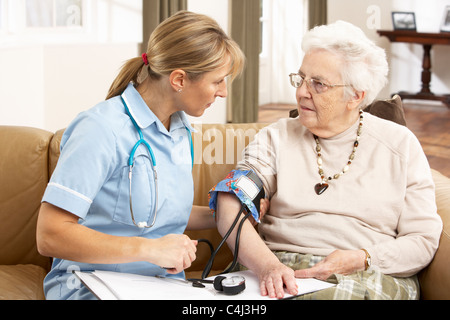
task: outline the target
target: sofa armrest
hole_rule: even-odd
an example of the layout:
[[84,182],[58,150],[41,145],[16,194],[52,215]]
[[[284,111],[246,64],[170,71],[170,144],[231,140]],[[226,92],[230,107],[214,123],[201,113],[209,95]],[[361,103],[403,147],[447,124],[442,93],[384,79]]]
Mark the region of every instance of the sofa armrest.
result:
[[421,289],[421,299],[432,300],[450,299],[450,220],[450,179],[435,170],[431,170],[436,187],[436,200],[438,212],[443,222],[443,230],[440,239],[439,247],[431,264],[420,273],[419,278]]
[[2,152],[0,175],[0,220],[0,264],[10,265],[23,264],[33,264],[38,265],[49,271],[51,260],[47,257],[43,257],[38,253],[36,243],[36,226],[41,200],[48,182],[48,149],[53,133],[35,128],[15,126],[0,126],[0,148]]

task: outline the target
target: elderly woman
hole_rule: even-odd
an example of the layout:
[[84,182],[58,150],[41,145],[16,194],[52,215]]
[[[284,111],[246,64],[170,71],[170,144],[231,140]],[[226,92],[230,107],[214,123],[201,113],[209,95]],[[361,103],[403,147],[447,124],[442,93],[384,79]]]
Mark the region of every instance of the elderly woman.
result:
[[[304,35],[302,46],[305,56],[298,72],[290,75],[291,84],[296,88],[299,116],[295,119],[284,119],[262,130],[244,152],[243,159],[238,165],[239,170],[253,170],[262,181],[270,202],[270,211],[263,218],[257,233],[250,223],[246,223],[242,230],[240,242],[247,244],[239,248],[239,262],[256,273],[259,279],[261,294],[281,298],[286,291],[291,294],[297,294],[296,278],[316,278],[337,283],[334,287],[301,297],[308,299],[417,299],[420,292],[416,274],[431,261],[437,248],[442,225],[435,206],[434,187],[427,159],[417,139],[407,128],[363,112],[364,107],[372,102],[386,83],[388,67],[384,51],[368,39],[360,29],[342,21],[318,27]],[[231,193],[219,193],[216,216],[219,232],[225,234],[241,205]],[[227,241],[233,250],[235,241],[235,232]]]

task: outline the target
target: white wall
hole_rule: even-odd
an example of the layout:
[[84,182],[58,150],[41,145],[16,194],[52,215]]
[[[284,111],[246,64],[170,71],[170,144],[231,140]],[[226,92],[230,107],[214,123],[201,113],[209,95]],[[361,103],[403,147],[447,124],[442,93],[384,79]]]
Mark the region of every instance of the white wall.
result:
[[105,99],[108,89],[125,60],[138,55],[139,44],[142,40],[142,0],[97,0],[88,2],[90,8],[85,30],[76,34],[62,34],[58,32],[51,35],[43,33],[35,33],[19,29],[17,34],[12,33],[0,41],[0,125],[11,125],[30,126],[53,131],[66,127],[78,113],[91,107]]
[[66,127],[78,113],[91,107],[105,99],[107,92],[123,61],[137,54],[137,44],[92,44],[38,45],[33,44],[17,47],[1,48],[0,53],[0,68],[1,72],[0,81],[0,125],[11,125],[30,126],[53,131]]
[[42,79],[43,68],[42,63],[35,63],[43,60],[43,54],[41,49],[31,46],[24,46],[15,48],[0,49],[0,125],[18,125],[43,127],[44,119],[44,106],[43,102],[44,96],[44,85]]
[[[44,96],[44,128],[53,131],[67,126],[79,112],[90,108],[99,102],[105,100],[109,88],[123,62],[128,59],[137,55],[138,44],[80,44],[63,46],[53,45],[42,47],[43,57],[43,80],[44,86],[43,90]],[[77,61],[71,64],[70,61]]]
[[[421,88],[421,77],[423,50],[420,45],[400,43],[390,43],[386,37],[381,37],[377,34],[376,29],[393,30],[391,15],[391,11],[404,11],[415,12],[418,32],[439,32],[445,6],[450,4],[450,0],[436,0],[430,1],[406,0],[328,0],[328,19],[330,23],[339,20],[345,20],[358,26],[372,39],[379,45],[386,49],[390,64],[390,82],[380,95],[380,98],[388,98],[392,92],[404,91],[418,92]],[[438,46],[433,47],[432,57],[433,71],[431,86],[432,91],[436,93],[450,93],[450,66],[448,58],[450,54],[450,46]]]

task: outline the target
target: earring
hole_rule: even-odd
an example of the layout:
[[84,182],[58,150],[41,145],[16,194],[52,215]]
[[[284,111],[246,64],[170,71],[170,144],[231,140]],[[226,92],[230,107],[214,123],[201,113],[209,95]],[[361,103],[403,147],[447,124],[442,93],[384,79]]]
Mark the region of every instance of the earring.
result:
[[182,91],[181,87],[179,90],[178,88],[178,93],[181,93]]

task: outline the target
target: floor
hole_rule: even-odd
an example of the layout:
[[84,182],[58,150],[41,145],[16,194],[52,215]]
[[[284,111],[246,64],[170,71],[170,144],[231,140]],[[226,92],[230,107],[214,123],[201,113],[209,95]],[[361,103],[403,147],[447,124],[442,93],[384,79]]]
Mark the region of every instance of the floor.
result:
[[[427,157],[432,168],[437,170],[448,177],[450,177],[450,109],[440,104],[433,103],[415,102],[411,100],[404,102],[405,115],[408,127],[417,137],[421,143]],[[260,107],[259,118],[259,122],[269,123],[289,116],[289,111],[296,108],[297,106],[281,104],[275,105],[265,105]]]

